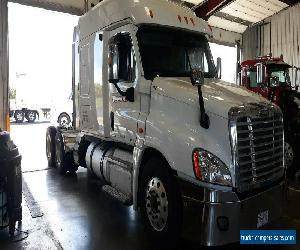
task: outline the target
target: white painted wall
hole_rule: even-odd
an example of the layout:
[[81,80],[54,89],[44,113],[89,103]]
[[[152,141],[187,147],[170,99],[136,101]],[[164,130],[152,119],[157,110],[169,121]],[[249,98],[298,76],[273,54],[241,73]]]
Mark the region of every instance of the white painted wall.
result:
[[[259,55],[265,55],[271,52],[274,57],[278,57],[282,54],[286,62],[293,66],[300,67],[300,3],[294,6],[284,10],[273,16],[265,20],[265,26],[257,25],[247,29],[243,35],[243,51],[242,49],[243,60],[252,59]],[[294,72],[291,72],[291,78],[294,79]],[[269,32],[271,27],[271,33]]]

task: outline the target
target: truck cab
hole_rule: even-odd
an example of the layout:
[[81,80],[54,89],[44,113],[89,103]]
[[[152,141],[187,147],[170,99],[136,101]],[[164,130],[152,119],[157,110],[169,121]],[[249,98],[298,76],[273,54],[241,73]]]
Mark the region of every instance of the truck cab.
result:
[[162,238],[172,240],[178,239],[178,235],[190,229],[196,233],[193,238],[205,245],[223,245],[238,241],[240,229],[259,228],[281,217],[284,193],[283,128],[282,113],[276,105],[244,88],[224,82],[217,77],[220,65],[215,66],[208,41],[212,31],[205,21],[196,17],[192,11],[168,1],[104,0],[83,16],[74,31],[73,56],[73,90],[74,95],[73,128],[64,130],[49,126],[47,133],[47,155],[50,166],[57,166],[61,173],[74,172],[80,167],[86,167],[89,174],[101,180],[103,190],[127,205],[133,205],[134,210],[140,210],[144,222],[149,231]]
[[[298,142],[300,134],[300,107],[299,105],[300,95],[298,91],[297,81],[297,77],[299,69],[291,66],[283,61],[283,56],[276,58],[269,54],[270,55],[259,57],[253,60],[247,60],[241,63],[241,80],[240,85],[244,86],[248,89],[263,96],[277,105],[282,109],[283,113],[285,133],[286,142],[285,143],[285,161],[288,169],[291,174],[298,170],[297,166],[299,162],[298,157],[295,152],[299,149],[299,144]],[[295,80],[295,87],[291,86],[290,70],[294,70]]]
[[[278,105],[282,105],[282,96],[284,92],[292,89],[290,76],[289,73],[291,66],[283,61],[283,58],[273,58],[272,55],[267,55],[269,56],[258,57],[254,60],[247,60],[241,63],[241,68],[242,74],[241,81],[241,85],[244,86],[250,90],[260,94],[266,98],[272,101]],[[260,65],[265,72],[261,83],[258,83],[257,78],[257,67]]]

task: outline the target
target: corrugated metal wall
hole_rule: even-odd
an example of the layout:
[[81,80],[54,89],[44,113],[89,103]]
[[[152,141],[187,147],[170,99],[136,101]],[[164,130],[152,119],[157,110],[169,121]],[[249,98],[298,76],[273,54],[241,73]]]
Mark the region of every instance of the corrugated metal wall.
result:
[[[246,30],[243,35],[243,48],[242,52],[243,60],[251,59],[259,55],[265,55],[272,52],[273,56],[278,57],[282,54],[286,62],[293,66],[300,67],[300,4],[297,5],[282,11],[272,17],[267,19],[262,23]],[[294,83],[295,76],[294,69],[291,73],[291,77]],[[300,76],[298,73],[298,85],[300,82]]]

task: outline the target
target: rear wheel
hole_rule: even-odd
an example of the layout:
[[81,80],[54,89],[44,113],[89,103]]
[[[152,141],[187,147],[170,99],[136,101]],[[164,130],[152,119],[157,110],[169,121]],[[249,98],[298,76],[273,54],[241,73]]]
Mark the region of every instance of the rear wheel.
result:
[[140,190],[141,193],[140,198],[141,211],[142,217],[146,226],[154,235],[167,241],[171,240],[174,242],[178,237],[181,231],[182,215],[181,198],[180,200],[179,190],[174,177],[168,167],[166,162],[158,158],[152,158],[146,163],[145,168],[142,174]]
[[56,155],[55,144],[56,128],[53,126],[47,128],[46,137],[46,154],[48,162],[48,166],[51,167],[55,167],[56,165]]
[[16,122],[18,123],[22,123],[24,121],[25,115],[23,111],[21,110],[16,110],[14,113],[14,117]]
[[75,165],[73,157],[72,152],[67,152],[66,153],[62,135],[60,131],[58,130],[55,137],[56,151],[56,164],[60,174],[64,175],[65,174],[68,172],[71,173],[75,173],[77,169],[76,165]]
[[31,123],[35,121],[37,117],[37,115],[35,111],[30,110],[26,112],[25,117],[27,120],[27,121]]

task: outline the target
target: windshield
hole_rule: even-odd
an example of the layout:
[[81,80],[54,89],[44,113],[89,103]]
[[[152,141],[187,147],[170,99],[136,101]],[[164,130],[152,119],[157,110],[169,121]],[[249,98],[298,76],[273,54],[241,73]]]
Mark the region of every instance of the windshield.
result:
[[276,86],[281,85],[279,86],[289,85],[290,83],[289,71],[287,67],[282,67],[273,65],[269,67],[270,82],[271,86]]
[[248,80],[250,84],[250,88],[251,87],[253,88],[258,87],[257,80],[257,78],[256,71],[248,71],[247,74]]
[[169,28],[157,27],[150,27],[144,26],[139,28],[139,30],[137,34],[144,73],[146,79],[152,79],[157,76],[170,77],[190,77],[191,73],[191,68],[193,69],[197,68],[204,72],[204,76],[207,78],[214,78],[216,75],[216,70],[211,53],[208,42],[205,36],[201,34],[196,34],[191,32]]

